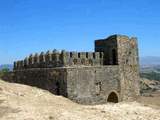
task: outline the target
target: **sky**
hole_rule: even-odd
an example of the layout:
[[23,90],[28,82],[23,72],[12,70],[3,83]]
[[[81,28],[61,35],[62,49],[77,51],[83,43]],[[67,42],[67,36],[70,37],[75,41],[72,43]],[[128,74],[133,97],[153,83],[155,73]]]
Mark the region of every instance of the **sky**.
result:
[[159,56],[160,50],[160,0],[0,0],[0,64],[10,64],[17,60],[22,59],[32,53],[56,49],[60,50],[64,49],[68,51],[94,51],[94,40],[98,39],[105,38],[113,34],[119,34],[137,37],[139,45],[139,53],[140,57],[145,56]]

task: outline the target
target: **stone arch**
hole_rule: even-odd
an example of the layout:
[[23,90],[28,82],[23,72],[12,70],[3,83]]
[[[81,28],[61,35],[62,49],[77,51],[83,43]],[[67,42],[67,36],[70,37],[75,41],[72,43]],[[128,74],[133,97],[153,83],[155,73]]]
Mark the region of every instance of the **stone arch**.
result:
[[108,96],[107,101],[107,102],[118,103],[119,101],[118,93],[115,91],[111,91]]

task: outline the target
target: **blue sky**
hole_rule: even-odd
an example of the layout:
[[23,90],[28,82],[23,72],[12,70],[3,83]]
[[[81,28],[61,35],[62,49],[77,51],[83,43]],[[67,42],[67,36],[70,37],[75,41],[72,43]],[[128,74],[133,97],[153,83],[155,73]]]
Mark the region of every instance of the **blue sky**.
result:
[[12,63],[15,60],[22,59],[31,53],[39,52],[43,51],[52,50],[55,48],[60,50],[63,49],[73,51],[94,51],[94,39],[104,38],[112,34],[123,34],[138,37],[140,56],[159,56],[160,50],[160,8],[160,0],[93,0],[0,0],[0,64]]

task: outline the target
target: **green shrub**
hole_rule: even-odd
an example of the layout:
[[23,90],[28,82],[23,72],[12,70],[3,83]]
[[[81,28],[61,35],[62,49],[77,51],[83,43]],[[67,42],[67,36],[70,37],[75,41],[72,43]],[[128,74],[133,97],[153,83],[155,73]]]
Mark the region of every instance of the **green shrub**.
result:
[[0,70],[0,78],[1,78],[8,73],[9,73],[10,70],[7,68],[2,68],[4,69]]
[[140,75],[142,78],[146,78],[152,80],[158,80],[159,82],[160,78],[160,73],[159,72],[151,71],[152,72],[144,73],[140,73]]

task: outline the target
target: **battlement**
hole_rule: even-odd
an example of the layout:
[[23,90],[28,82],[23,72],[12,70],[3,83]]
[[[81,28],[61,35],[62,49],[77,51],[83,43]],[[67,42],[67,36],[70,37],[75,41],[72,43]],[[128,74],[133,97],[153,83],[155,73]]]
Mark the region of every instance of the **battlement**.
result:
[[36,53],[37,54],[32,54],[27,57],[23,60],[18,61],[14,62],[14,70],[18,70],[32,68],[49,68],[60,67],[75,66],[79,65],[78,66],[82,65],[87,66],[92,66],[103,65],[103,56],[104,56],[103,52],[70,52],[64,51],[64,50],[60,52],[56,50],[52,50],[54,51],[47,51],[46,53],[42,52],[40,54]]
[[63,63],[65,66],[80,65],[92,66],[97,65],[103,65],[103,52],[66,52],[64,51],[62,52],[63,56],[62,54],[63,58]]

